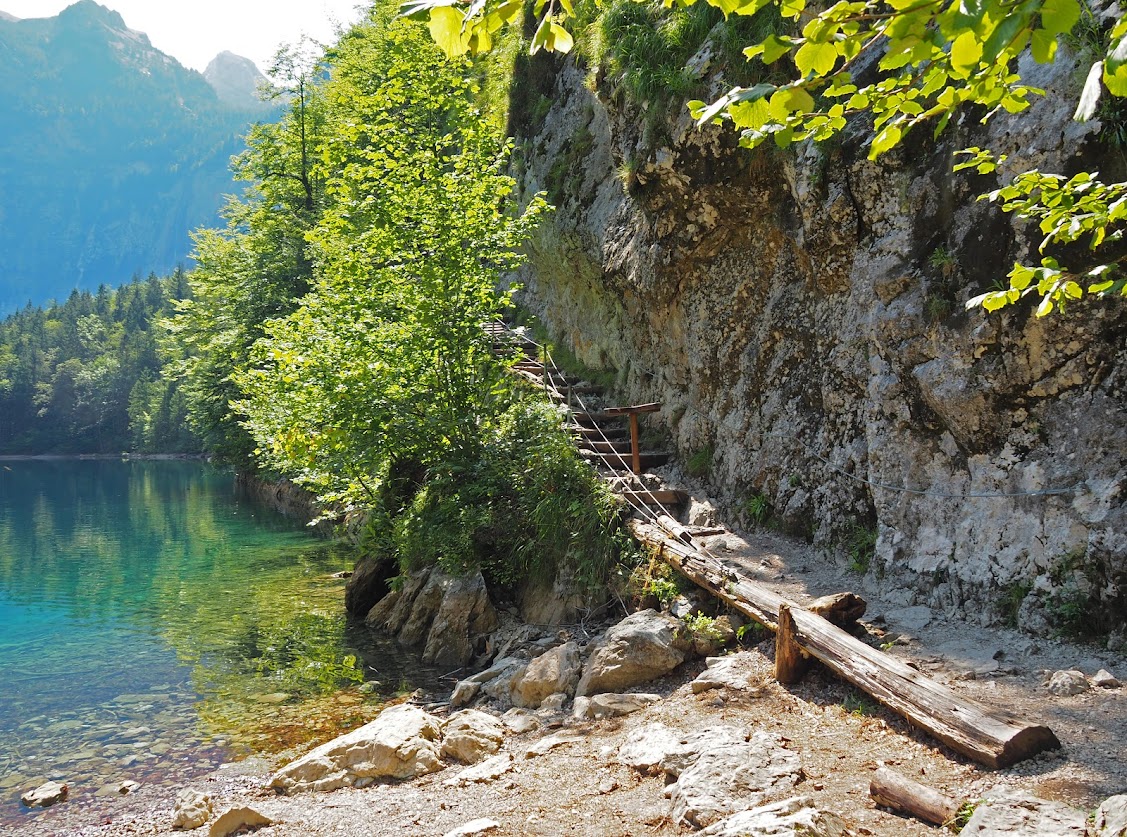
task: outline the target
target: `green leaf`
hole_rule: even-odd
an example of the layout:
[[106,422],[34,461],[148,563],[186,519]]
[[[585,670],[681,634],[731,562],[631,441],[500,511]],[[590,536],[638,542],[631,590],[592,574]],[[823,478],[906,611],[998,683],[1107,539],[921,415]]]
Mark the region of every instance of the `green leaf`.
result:
[[1042,24],[1045,29],[1054,34],[1062,34],[1070,31],[1080,19],[1081,9],[1078,0],[1045,0],[1040,11]]
[[[1104,63],[1103,76],[1103,81],[1112,95],[1119,97],[1127,97],[1127,63],[1121,64],[1113,69],[1110,61]],[[1126,39],[1123,43],[1127,43]]]
[[563,27],[557,23],[553,22],[550,27],[551,36],[546,44],[546,49],[559,53],[564,54],[568,53],[572,48],[574,44],[573,36]]
[[801,75],[806,78],[811,72],[816,76],[824,76],[832,71],[837,61],[837,51],[831,43],[816,43],[807,41],[797,52],[795,56],[795,63]]
[[463,16],[460,11],[449,6],[444,6],[431,9],[428,28],[435,42],[449,59],[465,54],[468,50],[468,37],[464,36],[462,31],[463,21]]
[[888,124],[874,138],[872,142],[868,159],[873,160],[898,144],[902,136],[901,128],[895,124]]
[[1041,301],[1037,308],[1035,313],[1038,318],[1043,317],[1049,314],[1053,309],[1053,301],[1051,296],[1047,295],[1041,299]]
[[535,54],[545,47],[552,36],[550,15],[545,15],[538,26],[533,38],[530,48],[530,53]]
[[1057,36],[1044,29],[1038,29],[1032,32],[1031,43],[1031,52],[1035,61],[1044,64],[1052,63],[1057,50]]
[[954,69],[966,71],[977,66],[983,55],[983,45],[978,39],[974,32],[968,31],[959,36],[953,43],[951,49],[951,62]]

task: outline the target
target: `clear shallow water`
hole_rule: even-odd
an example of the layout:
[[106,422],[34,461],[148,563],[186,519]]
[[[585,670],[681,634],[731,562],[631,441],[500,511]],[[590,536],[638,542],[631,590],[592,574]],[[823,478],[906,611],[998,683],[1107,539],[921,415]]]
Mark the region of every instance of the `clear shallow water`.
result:
[[274,750],[314,738],[325,738],[375,715],[380,696],[428,679],[409,656],[345,620],[342,599],[344,582],[331,574],[350,567],[352,557],[314,538],[309,532],[237,495],[232,474],[197,462],[45,461],[0,461],[0,828],[31,824],[33,816],[18,804],[19,793],[50,778],[70,783],[72,799],[96,800],[123,780],[177,784],[245,753]]

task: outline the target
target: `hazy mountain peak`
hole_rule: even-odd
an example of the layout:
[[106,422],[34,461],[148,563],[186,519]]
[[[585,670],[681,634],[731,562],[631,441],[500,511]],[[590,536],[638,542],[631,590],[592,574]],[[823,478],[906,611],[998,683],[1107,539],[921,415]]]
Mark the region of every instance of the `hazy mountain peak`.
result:
[[257,93],[259,85],[267,80],[252,60],[227,51],[222,51],[208,64],[203,73],[204,77],[216,92],[220,100],[228,104],[243,107],[256,107],[262,105]]
[[20,19],[15,16],[1,10],[0,11],[0,20],[10,21],[11,22],[17,21]]

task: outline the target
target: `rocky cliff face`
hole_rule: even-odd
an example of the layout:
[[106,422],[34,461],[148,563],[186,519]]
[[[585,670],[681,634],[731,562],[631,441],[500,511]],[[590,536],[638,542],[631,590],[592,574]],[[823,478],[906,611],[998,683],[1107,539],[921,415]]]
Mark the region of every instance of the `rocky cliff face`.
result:
[[[875,163],[866,161],[867,126],[854,125],[839,142],[784,151],[739,149],[730,130],[696,129],[683,109],[673,109],[663,142],[647,145],[635,110],[569,63],[555,65],[538,80],[553,107],[522,141],[523,189],[548,189],[559,208],[535,243],[521,301],[587,365],[616,370],[621,398],[663,403],[654,425],[668,432],[682,456],[712,449],[711,488],[734,518],[769,503],[774,523],[866,568],[864,582],[902,599],[985,621],[1010,621],[1038,631],[1122,631],[1127,605],[1127,432],[1121,422],[1127,389],[1127,307],[1118,302],[1077,304],[1066,316],[1035,319],[1030,306],[994,315],[964,311],[964,301],[1003,280],[1011,263],[1034,255],[1037,233],[975,197],[996,185],[994,177],[951,173],[954,151],[974,144],[1009,153],[1014,167],[1072,171],[1089,166],[1116,175],[1094,123],[1071,123],[1077,85],[1073,67],[1029,68],[1031,81],[1049,92],[1029,113],[981,124],[970,112],[935,143],[924,131]],[[731,86],[713,69],[713,94]]]

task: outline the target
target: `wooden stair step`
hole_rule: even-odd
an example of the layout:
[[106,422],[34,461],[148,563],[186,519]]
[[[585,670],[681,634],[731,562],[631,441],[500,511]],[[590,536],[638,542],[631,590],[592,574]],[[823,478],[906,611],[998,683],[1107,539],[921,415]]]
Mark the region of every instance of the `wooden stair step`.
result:
[[573,418],[577,423],[589,425],[594,424],[600,424],[608,422],[617,422],[627,417],[621,414],[610,414],[604,411],[573,411]]
[[[586,459],[597,462],[601,462],[613,468],[623,469],[632,469],[632,457],[630,453],[619,454],[615,453],[593,453],[581,451],[581,455]],[[666,464],[673,456],[669,453],[652,452],[654,453],[640,453],[641,468],[644,470],[651,467],[656,467]]]
[[579,425],[569,425],[568,430],[582,438],[610,441],[629,441],[629,435],[627,430],[623,428],[609,428],[603,429],[596,427],[590,427]]
[[689,495],[684,491],[662,489],[660,490],[645,490],[641,491],[631,490],[619,492],[622,497],[632,504],[655,505],[669,506],[682,504],[688,501]]
[[629,439],[621,440],[601,440],[590,439],[581,441],[581,450],[586,450],[591,452],[606,453],[617,453],[630,454],[631,450],[631,444]]

